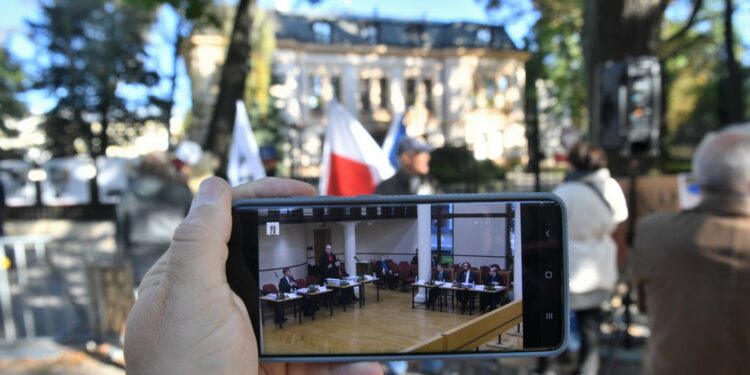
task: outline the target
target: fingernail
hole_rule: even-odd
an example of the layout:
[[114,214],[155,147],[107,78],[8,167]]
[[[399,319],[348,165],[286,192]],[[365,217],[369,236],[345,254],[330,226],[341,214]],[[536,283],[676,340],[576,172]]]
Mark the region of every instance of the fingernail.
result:
[[220,183],[217,179],[213,178],[208,178],[201,183],[198,193],[196,198],[194,207],[199,207],[208,204],[213,204],[217,202],[220,195],[222,191],[222,187]]

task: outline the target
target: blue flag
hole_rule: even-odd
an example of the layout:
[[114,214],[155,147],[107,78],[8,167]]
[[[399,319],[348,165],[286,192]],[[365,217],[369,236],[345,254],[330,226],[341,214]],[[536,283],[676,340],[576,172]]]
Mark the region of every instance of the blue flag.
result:
[[384,152],[387,156],[392,166],[396,169],[398,169],[398,157],[397,152],[398,146],[401,141],[406,135],[406,128],[403,122],[404,117],[403,113],[395,113],[391,125],[384,141],[382,148]]

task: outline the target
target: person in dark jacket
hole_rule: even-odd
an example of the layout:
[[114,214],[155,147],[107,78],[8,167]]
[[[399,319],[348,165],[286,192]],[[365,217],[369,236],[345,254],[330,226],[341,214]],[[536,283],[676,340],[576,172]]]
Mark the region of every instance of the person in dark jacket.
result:
[[[482,293],[480,296],[480,311],[484,311],[488,309],[492,310],[497,307],[497,300],[498,296],[497,293]],[[504,281],[502,277],[499,273],[497,267],[491,267],[489,273],[487,280],[483,280],[486,287],[491,285],[496,287],[504,285]]]
[[[455,281],[456,281],[462,284],[476,284],[476,277],[475,273],[471,271],[471,264],[465,261],[462,265],[462,270],[459,274]],[[471,296],[471,292],[465,291],[456,291],[456,297],[461,305],[461,312],[464,312]]]
[[320,255],[318,264],[319,268],[321,283],[324,283],[326,278],[331,277],[330,275],[334,266],[337,260],[336,256],[332,251],[332,244],[325,244],[325,253]]
[[387,195],[421,195],[434,194],[436,191],[435,185],[429,177],[429,171],[430,153],[433,149],[430,145],[421,142],[413,138],[406,137],[400,142],[397,149],[399,164],[399,168],[395,175],[379,184],[376,189],[376,194]]
[[385,256],[381,256],[380,261],[376,262],[375,268],[375,272],[378,277],[387,285],[390,290],[395,290],[396,286],[398,282],[398,273],[394,273],[390,268],[386,261]]
[[[432,275],[432,280],[434,281],[451,282],[451,277],[448,271],[444,270],[442,264],[437,264],[435,270]],[[430,288],[429,291],[428,301],[427,301],[426,305],[428,308],[432,306],[437,298],[439,293],[438,288]]]

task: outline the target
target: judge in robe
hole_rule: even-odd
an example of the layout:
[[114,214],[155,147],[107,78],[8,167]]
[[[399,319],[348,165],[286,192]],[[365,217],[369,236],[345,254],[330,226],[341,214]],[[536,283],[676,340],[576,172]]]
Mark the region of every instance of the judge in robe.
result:
[[334,265],[337,260],[336,255],[332,251],[332,247],[329,243],[325,247],[325,253],[321,254],[318,264],[319,268],[321,283],[322,284],[331,272],[331,269]]

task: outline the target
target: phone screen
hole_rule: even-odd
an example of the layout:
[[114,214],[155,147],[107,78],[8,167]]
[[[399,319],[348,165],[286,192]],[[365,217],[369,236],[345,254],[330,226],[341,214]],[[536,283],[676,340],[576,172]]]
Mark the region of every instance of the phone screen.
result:
[[256,200],[235,204],[233,230],[227,269],[229,283],[245,304],[255,329],[261,358],[403,356],[472,353],[517,353],[554,350],[562,346],[566,330],[564,237],[563,208],[553,198],[509,199],[494,195],[468,198],[376,198],[360,200],[292,202],[286,206],[278,199],[273,203]]

